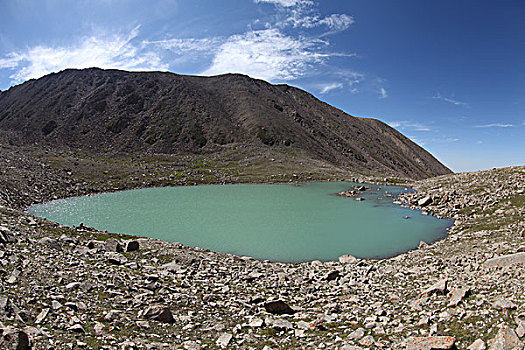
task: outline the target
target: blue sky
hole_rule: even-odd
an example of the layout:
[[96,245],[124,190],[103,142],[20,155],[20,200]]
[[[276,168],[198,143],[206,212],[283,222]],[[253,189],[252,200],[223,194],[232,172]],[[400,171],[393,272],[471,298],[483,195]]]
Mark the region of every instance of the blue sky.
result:
[[275,83],[285,83],[303,88],[323,100],[355,116],[378,118],[399,130],[422,146],[455,171],[466,171],[525,164],[525,1],[451,0],[401,0],[397,1],[361,0],[166,0],[162,1],[122,0],[0,0],[0,89],[4,90],[27,80],[67,68],[99,67],[132,70],[164,70],[182,74],[209,75],[238,72]]

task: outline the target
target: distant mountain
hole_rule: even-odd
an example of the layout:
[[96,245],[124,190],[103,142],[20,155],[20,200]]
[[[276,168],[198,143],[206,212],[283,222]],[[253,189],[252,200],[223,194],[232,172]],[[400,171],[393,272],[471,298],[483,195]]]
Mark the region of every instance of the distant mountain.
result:
[[375,119],[353,117],[319,100],[305,91],[286,85],[274,85],[239,74],[229,74],[211,77],[186,76],[162,72],[130,72],[92,68],[80,70],[71,69],[26,82],[0,93],[0,132],[3,140],[22,145],[38,143],[57,148],[68,147],[94,154],[127,152],[177,154],[226,154],[240,148],[256,153],[268,148],[292,157],[299,154],[306,159],[320,160],[339,167],[346,167],[357,172],[390,174],[417,179],[450,173],[448,169],[430,154],[394,129]]

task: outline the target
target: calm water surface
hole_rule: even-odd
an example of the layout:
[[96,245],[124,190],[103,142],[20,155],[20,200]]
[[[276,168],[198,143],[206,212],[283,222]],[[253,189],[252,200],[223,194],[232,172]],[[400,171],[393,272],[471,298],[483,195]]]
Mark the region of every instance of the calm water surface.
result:
[[431,242],[445,236],[451,221],[438,219],[394,205],[392,199],[384,194],[396,195],[403,191],[401,187],[383,186],[362,194],[364,201],[356,201],[352,198],[336,196],[337,192],[350,189],[355,184],[346,182],[324,182],[293,185],[278,184],[266,185],[217,185],[186,187],[153,188],[101,194],[54,201],[29,208],[28,213],[70,226],[84,224],[101,230],[139,235],[211,249],[216,251],[276,261],[335,260],[344,253],[363,258],[387,257],[417,247],[420,241]]

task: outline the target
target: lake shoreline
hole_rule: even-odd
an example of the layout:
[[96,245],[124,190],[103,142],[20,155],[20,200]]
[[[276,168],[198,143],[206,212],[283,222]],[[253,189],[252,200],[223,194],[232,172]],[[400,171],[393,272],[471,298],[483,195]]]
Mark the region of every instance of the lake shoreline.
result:
[[[415,345],[423,339],[435,342],[445,341],[464,349],[478,340],[489,347],[491,342],[514,341],[521,345],[525,325],[520,317],[525,311],[525,285],[515,282],[524,279],[525,221],[525,166],[471,173],[448,175],[411,183],[416,192],[399,198],[406,205],[416,207],[425,196],[433,199],[424,209],[435,214],[454,218],[455,224],[446,238],[388,259],[376,260],[348,259],[346,263],[314,261],[294,264],[260,261],[162,241],[101,232],[84,227],[67,228],[26,214],[8,203],[24,204],[48,198],[78,195],[107,186],[84,181],[73,181],[68,172],[55,172],[29,162],[25,173],[23,156],[16,154],[12,164],[20,165],[19,191],[3,192],[0,220],[0,277],[2,281],[0,320],[3,340],[28,338],[35,347],[64,349],[78,347],[111,349],[133,343],[135,348],[214,348],[227,342],[229,348],[365,348],[376,347],[400,349]],[[31,186],[23,187],[25,181],[31,181]],[[13,168],[4,176],[13,176]]]
[[[429,243],[445,238],[450,224],[438,233],[437,228],[444,225],[419,215],[419,211],[405,214],[398,212],[394,201],[401,192],[406,191],[406,187],[381,186],[348,182],[303,182],[278,184],[278,188],[268,184],[243,184],[227,185],[230,189],[200,185],[198,190],[189,188],[180,192],[181,187],[161,188],[153,188],[100,194],[62,199],[32,206],[26,212],[68,225],[72,227],[80,222],[94,227],[105,228],[111,232],[125,233],[163,239],[171,242],[175,240],[189,246],[197,246],[239,255],[239,248],[246,255],[254,256],[258,260],[268,260],[282,262],[305,262],[317,259],[323,261],[337,261],[340,255],[351,254],[363,259],[385,259],[415,248],[423,240]],[[245,206],[237,209],[235,198],[247,198],[246,206],[252,200],[264,207],[275,206],[267,202],[269,196],[277,198],[276,204],[284,206],[281,210],[286,211],[288,207],[302,206],[313,199],[312,195],[319,196],[311,205],[317,216],[320,210],[326,214],[318,218],[322,221],[327,214],[331,219],[322,227],[312,228],[310,224],[300,230],[314,242],[325,227],[330,233],[330,240],[343,240],[345,245],[353,249],[338,251],[338,256],[328,252],[338,248],[338,244],[328,250],[322,240],[314,244],[324,251],[310,251],[312,242],[299,251],[295,248],[298,232],[294,223],[288,229],[270,224],[276,220],[287,226],[288,221],[294,217],[294,213],[288,212],[286,219],[277,217],[275,213],[265,219],[266,215],[253,208],[245,214],[254,216],[252,222],[263,222],[264,230],[255,225],[248,235],[253,237],[245,243],[227,242],[232,232],[243,232],[242,225],[223,222],[221,230],[230,232],[219,242],[215,241],[216,234],[209,234],[215,229],[204,226],[194,234],[208,238],[194,239],[190,233],[195,229],[193,224],[189,224],[187,215],[195,216],[195,223],[205,212],[207,221],[213,221],[215,225],[230,213],[242,211]],[[129,213],[130,210],[143,215],[149,210],[149,206],[142,207],[139,203],[156,202],[156,210],[146,215],[151,218],[161,215],[159,219],[150,219],[156,222],[155,229],[147,224],[142,224],[142,220],[135,225],[129,223],[133,216],[126,220],[109,213],[118,212]],[[372,251],[376,246],[360,233],[368,229],[374,236],[389,235],[383,238],[394,244],[406,245],[406,239],[410,240],[410,247],[387,253],[388,247],[377,247],[377,254]],[[379,206],[377,213],[384,213],[388,220],[394,220],[391,226],[372,222],[370,227],[364,222],[360,222],[358,217],[352,219],[347,215],[367,215],[374,212],[376,206]],[[344,189],[366,186],[371,191],[361,191],[358,198],[368,199],[361,203],[354,202],[354,198],[331,197]],[[274,250],[267,251],[261,248],[277,239],[274,235],[283,230],[287,232],[282,243],[288,246],[280,253]],[[176,222],[168,227],[159,223],[168,222],[164,218],[170,218],[173,210],[187,219]],[[417,228],[427,222],[427,231],[433,233],[431,238],[428,233],[424,234]],[[223,204],[219,203],[226,194],[234,200]],[[175,195],[186,204],[181,206],[173,199],[167,199]],[[346,232],[350,226],[355,233],[350,236],[335,232]],[[200,202],[204,206],[196,212],[192,203]],[[390,210],[395,210],[399,219],[390,218]],[[414,242],[412,235],[420,231],[421,238]],[[168,232],[180,232],[180,236],[172,239]],[[403,214],[410,220],[410,225],[402,219]],[[297,196],[306,196],[296,204]],[[313,258],[305,257],[308,255],[319,255]],[[362,214],[353,214],[355,209]],[[270,195],[268,191],[275,191],[274,195]],[[303,190],[290,190],[295,187]],[[224,224],[231,225],[229,230]],[[218,217],[211,219],[210,215]],[[347,212],[344,208],[352,209]],[[217,198],[215,194],[222,194]],[[225,210],[223,214],[217,213]],[[296,224],[301,224],[302,219]],[[313,225],[319,220],[314,220]],[[322,200],[324,204],[318,204]]]

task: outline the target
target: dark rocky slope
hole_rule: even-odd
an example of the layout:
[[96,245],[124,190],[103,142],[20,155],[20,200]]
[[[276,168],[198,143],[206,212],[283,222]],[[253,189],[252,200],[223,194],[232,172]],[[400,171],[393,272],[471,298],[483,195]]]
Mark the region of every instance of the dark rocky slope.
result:
[[94,154],[134,153],[139,154],[197,154],[219,156],[242,150],[244,154],[254,155],[272,151],[294,159],[300,158],[305,164],[317,162],[366,174],[381,174],[418,179],[450,173],[448,169],[423,149],[395,130],[378,120],[353,117],[319,100],[302,90],[285,85],[274,85],[242,75],[232,74],[213,77],[186,76],[158,72],[138,73],[93,69],[67,70],[30,81],[0,93],[0,139],[13,145],[46,145],[54,149],[67,148]]

